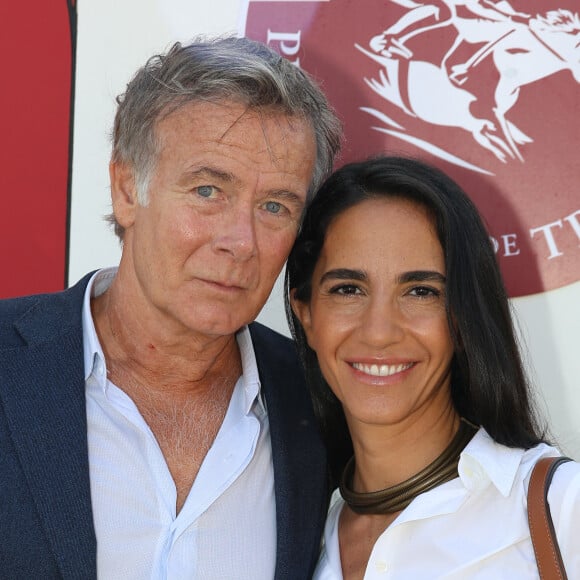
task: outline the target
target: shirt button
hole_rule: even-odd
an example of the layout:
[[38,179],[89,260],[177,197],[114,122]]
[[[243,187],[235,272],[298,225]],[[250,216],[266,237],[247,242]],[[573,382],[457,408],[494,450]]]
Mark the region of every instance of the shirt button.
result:
[[377,560],[375,563],[375,570],[379,573],[386,573],[387,571],[387,563],[383,560]]

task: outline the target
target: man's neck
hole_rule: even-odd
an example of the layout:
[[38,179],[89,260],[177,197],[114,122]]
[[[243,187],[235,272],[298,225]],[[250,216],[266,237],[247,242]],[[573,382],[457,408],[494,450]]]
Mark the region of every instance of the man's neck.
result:
[[157,390],[166,395],[172,392],[177,399],[191,395],[197,392],[201,395],[221,384],[232,388],[241,373],[241,359],[235,335],[215,337],[198,337],[191,333],[170,334],[169,328],[153,323],[145,313],[139,313],[118,289],[114,281],[112,285],[104,294],[91,300],[91,308],[96,331],[104,353],[110,378],[115,377],[114,383],[125,390],[124,383],[136,383],[153,392]]

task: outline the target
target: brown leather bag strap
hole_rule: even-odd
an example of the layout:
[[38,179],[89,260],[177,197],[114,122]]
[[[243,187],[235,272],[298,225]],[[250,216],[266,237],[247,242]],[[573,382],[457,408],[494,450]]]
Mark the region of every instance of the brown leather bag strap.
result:
[[541,580],[566,580],[567,576],[561,556],[547,500],[548,490],[555,471],[560,464],[572,460],[567,457],[547,457],[539,460],[533,468],[528,491],[528,517],[530,532],[538,568]]

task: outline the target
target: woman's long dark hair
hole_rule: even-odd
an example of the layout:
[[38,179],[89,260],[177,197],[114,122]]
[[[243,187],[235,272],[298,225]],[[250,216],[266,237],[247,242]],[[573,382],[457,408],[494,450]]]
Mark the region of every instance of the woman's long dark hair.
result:
[[435,222],[437,234],[444,253],[446,272],[446,305],[448,322],[455,349],[452,365],[451,392],[453,404],[460,415],[485,429],[495,441],[510,447],[530,448],[543,440],[534,409],[513,326],[507,296],[489,236],[474,204],[456,183],[439,170],[418,160],[401,157],[378,157],[363,162],[348,164],[334,173],[323,185],[308,208],[300,231],[287,263],[285,285],[286,310],[290,326],[306,371],[314,405],[329,452],[331,472],[334,479],[341,473],[346,461],[352,454],[352,444],[342,407],[322,376],[315,353],[308,345],[303,328],[291,309],[289,300],[290,292],[294,290],[296,299],[308,303],[311,296],[311,281],[330,223],[340,214],[365,200],[384,197],[400,197],[427,207]]

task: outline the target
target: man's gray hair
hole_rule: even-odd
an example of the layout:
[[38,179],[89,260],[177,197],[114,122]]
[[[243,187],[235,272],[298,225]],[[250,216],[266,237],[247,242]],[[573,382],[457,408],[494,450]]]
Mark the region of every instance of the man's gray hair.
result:
[[[135,75],[128,85],[125,93],[117,97],[118,106],[114,123],[112,161],[132,165],[139,204],[146,205],[148,201],[148,188],[156,162],[158,151],[155,129],[157,122],[184,104],[201,101],[217,102],[227,100],[238,102],[251,109],[264,107],[306,120],[313,128],[317,145],[317,157],[308,195],[309,199],[332,169],[334,159],[340,148],[342,127],[322,91],[309,75],[265,45],[247,38],[224,37],[207,40],[199,38],[186,45],[175,43],[166,54],[153,56]],[[115,233],[122,239],[124,230],[110,215],[110,220],[115,226]]]

